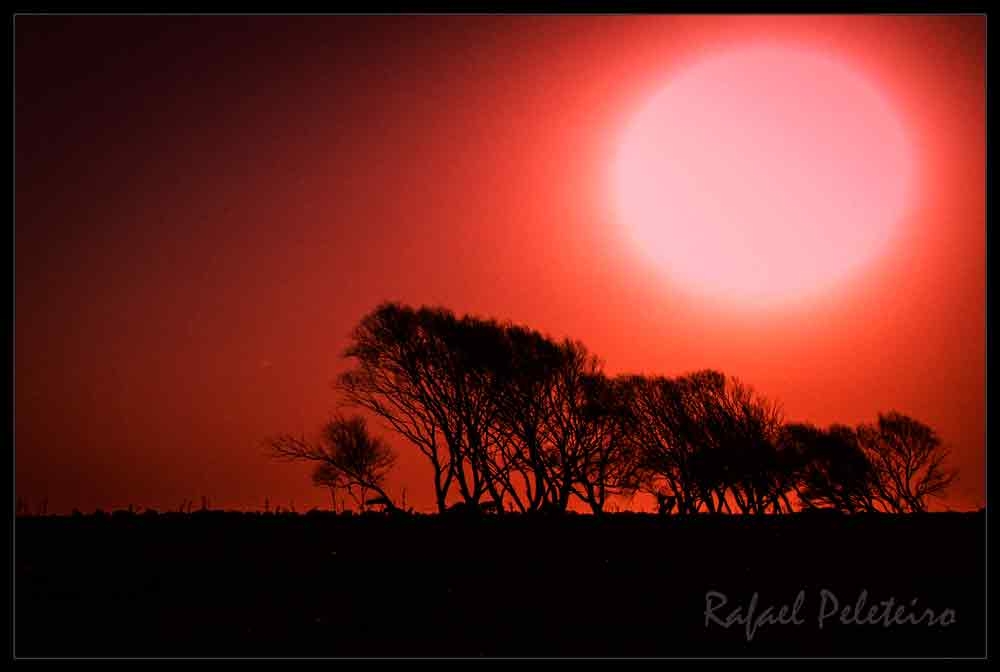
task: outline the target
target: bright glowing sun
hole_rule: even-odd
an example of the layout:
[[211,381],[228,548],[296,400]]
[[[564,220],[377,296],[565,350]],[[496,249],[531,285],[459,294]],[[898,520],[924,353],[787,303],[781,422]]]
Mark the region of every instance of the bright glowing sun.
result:
[[614,166],[618,213],[640,248],[661,271],[691,292],[744,304],[773,304],[827,289],[884,253],[907,205],[911,170],[911,151],[900,120],[874,85],[848,66],[822,54],[782,46],[754,46],[714,55],[683,69],[637,113],[625,131]]

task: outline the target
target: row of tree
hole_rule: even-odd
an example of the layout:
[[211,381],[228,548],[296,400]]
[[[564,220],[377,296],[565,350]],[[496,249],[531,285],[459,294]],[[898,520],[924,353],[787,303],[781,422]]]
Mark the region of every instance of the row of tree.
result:
[[[943,466],[947,455],[933,429],[896,411],[879,415],[875,423],[825,428],[786,422],[780,407],[737,379],[709,369],[674,378],[631,375],[608,377],[600,361],[579,342],[553,339],[527,327],[469,316],[459,317],[447,309],[385,303],[364,317],[355,329],[345,354],[356,363],[335,384],[348,404],[380,418],[428,460],[438,511],[457,506],[474,510],[513,511],[565,510],[576,500],[600,515],[613,495],[653,494],[663,513],[780,513],[809,508],[832,508],[847,512],[918,512],[926,509],[930,497],[942,495],[956,474]],[[362,507],[374,501],[393,510],[397,505],[386,489],[386,479],[396,456],[386,443],[370,433],[362,416],[337,416],[326,425],[320,442],[284,434],[268,441],[275,457],[316,462],[314,484],[353,495]]]

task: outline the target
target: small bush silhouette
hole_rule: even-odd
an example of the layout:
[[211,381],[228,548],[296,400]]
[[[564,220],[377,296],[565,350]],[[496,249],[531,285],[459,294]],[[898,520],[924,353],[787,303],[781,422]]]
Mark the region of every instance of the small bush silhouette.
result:
[[[268,441],[273,456],[279,459],[314,462],[313,481],[315,485],[328,488],[333,492],[346,491],[355,501],[362,511],[372,502],[386,509],[396,509],[395,503],[385,490],[385,479],[395,462],[395,455],[386,443],[369,432],[365,419],[359,416],[346,417],[336,416],[324,426],[321,440],[315,442],[285,434]],[[370,491],[378,496],[373,500],[368,497]]]

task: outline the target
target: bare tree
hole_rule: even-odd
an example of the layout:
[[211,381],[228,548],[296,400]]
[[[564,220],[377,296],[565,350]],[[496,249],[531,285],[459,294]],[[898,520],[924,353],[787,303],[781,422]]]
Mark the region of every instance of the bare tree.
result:
[[833,425],[825,430],[806,423],[790,423],[782,429],[780,442],[786,454],[797,456],[795,470],[797,474],[794,485],[800,504],[806,508],[832,508],[846,513],[869,512],[877,511],[875,471],[858,443],[856,431],[844,425]]
[[586,503],[596,512],[602,511],[608,496],[621,492],[622,462],[618,458],[624,447],[620,431],[618,389],[601,373],[602,363],[580,343],[568,339],[558,342],[535,331],[516,325],[503,325],[507,350],[494,375],[497,412],[493,419],[487,460],[490,470],[489,486],[496,502],[509,502],[517,511],[565,511],[574,497]]
[[779,406],[737,379],[712,370],[704,370],[671,379],[634,377],[628,382],[630,400],[627,406],[627,436],[639,458],[640,488],[657,496],[659,501],[673,501],[679,514],[731,512],[735,508],[741,512],[758,514],[791,510],[792,504],[788,497],[794,486],[793,461],[779,449],[777,441],[782,423],[782,413]]
[[533,330],[511,325],[504,330],[508,349],[505,373],[497,377],[496,395],[497,413],[492,427],[493,439],[487,459],[495,488],[494,499],[503,502],[509,501],[515,510],[523,512],[537,510],[548,500],[559,497],[554,491],[551,459],[547,454],[550,429],[556,409],[553,397],[558,373],[565,364],[565,353],[550,339]]
[[714,443],[721,466],[720,478],[742,513],[763,514],[769,511],[779,512],[793,508],[786,495],[792,486],[792,475],[789,471],[790,464],[779,451],[777,441],[783,422],[783,414],[779,405],[736,378],[727,378],[724,385],[711,387],[712,402],[706,421],[715,436]]
[[383,440],[369,433],[364,417],[358,416],[346,417],[336,416],[324,426],[320,442],[314,442],[301,437],[283,435],[268,440],[272,455],[277,459],[296,461],[307,461],[316,463],[312,478],[315,485],[328,488],[334,494],[339,491],[346,492],[355,500],[361,510],[365,509],[369,502],[368,493],[375,493],[379,503],[390,509],[396,508],[385,489],[385,479],[397,460],[390,447]]
[[631,442],[626,439],[626,405],[628,401],[628,384],[626,378],[609,379],[599,372],[592,372],[580,377],[578,384],[580,401],[571,411],[577,426],[577,442],[579,456],[574,493],[589,506],[594,514],[602,514],[610,496],[631,495],[638,489],[638,457]]
[[875,486],[877,499],[884,509],[896,513],[926,511],[928,497],[941,497],[952,482],[957,473],[944,467],[948,454],[935,431],[930,427],[910,417],[894,411],[878,415],[876,423],[860,425],[857,430],[859,444],[865,452],[875,474]]
[[340,376],[337,386],[349,403],[373,412],[419,449],[432,465],[434,489],[439,511],[447,510],[447,499],[454,486],[465,503],[476,507],[490,490],[492,473],[486,461],[491,439],[490,428],[496,417],[497,376],[503,374],[506,349],[500,324],[467,316],[459,320],[451,311],[439,308],[412,308],[395,303],[385,303],[366,316],[357,327],[345,355],[356,360],[358,366]]
[[385,420],[401,435],[415,445],[429,461],[433,469],[434,488],[439,510],[444,512],[452,478],[452,466],[449,456],[449,443],[457,442],[458,427],[427,370],[431,367],[426,350],[431,339],[421,319],[413,309],[393,303],[381,305],[364,317],[353,333],[351,343],[344,355],[357,360],[356,368],[341,375],[337,385],[349,402],[373,412]]
[[706,389],[723,384],[723,378],[714,372],[701,372],[681,378],[631,376],[622,381],[626,398],[625,434],[638,458],[639,489],[658,496],[674,497],[678,514],[696,513],[704,507],[715,511],[715,479],[709,477],[712,467],[700,452],[706,450],[710,439],[704,419],[706,412]]
[[[459,317],[447,309],[383,303],[361,319],[344,354],[356,364],[335,383],[347,403],[373,413],[413,445],[430,461],[438,510],[444,512],[457,497],[462,510],[565,511],[575,497],[599,514],[611,496],[644,490],[658,497],[663,511],[760,514],[790,512],[796,506],[836,508],[845,511],[923,511],[928,498],[942,494],[955,475],[942,467],[946,455],[932,429],[896,412],[879,416],[878,423],[853,430],[838,425],[824,431],[807,425],[785,425],[781,407],[736,378],[708,369],[677,377],[622,376],[609,381],[599,360],[579,342],[553,339],[527,327],[467,315]],[[318,461],[314,480],[335,492],[361,490],[361,502],[381,502],[380,481],[348,458],[347,447],[364,443],[348,433],[319,445],[282,436],[276,452],[286,457]],[[368,445],[364,454],[379,450]]]

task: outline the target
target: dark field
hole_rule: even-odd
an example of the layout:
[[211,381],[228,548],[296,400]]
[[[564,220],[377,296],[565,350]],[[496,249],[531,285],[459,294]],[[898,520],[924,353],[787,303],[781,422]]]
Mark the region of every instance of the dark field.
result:
[[[20,518],[16,521],[15,648],[16,656],[322,656],[939,656],[985,656],[985,515],[949,513],[902,517],[790,515],[751,520],[730,516],[683,519],[636,515],[484,518],[276,515],[203,512],[180,514]],[[863,619],[871,606],[892,597],[916,618],[929,606],[938,616],[948,607],[956,612],[953,625],[844,625],[834,615],[818,628],[822,588],[852,609],[863,589],[869,593]],[[806,591],[798,625],[761,625],[749,643],[743,624],[705,626],[706,592],[726,593],[730,605],[716,612],[721,618],[759,592],[758,616],[768,605],[792,604],[799,590]]]

